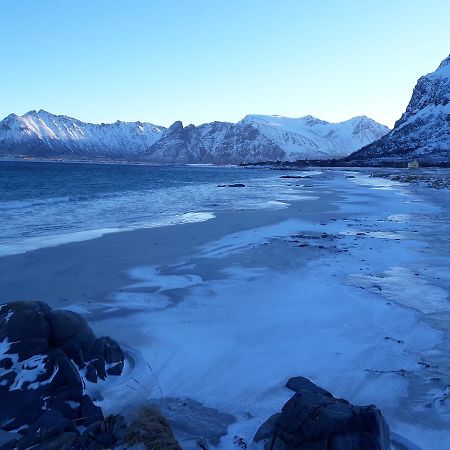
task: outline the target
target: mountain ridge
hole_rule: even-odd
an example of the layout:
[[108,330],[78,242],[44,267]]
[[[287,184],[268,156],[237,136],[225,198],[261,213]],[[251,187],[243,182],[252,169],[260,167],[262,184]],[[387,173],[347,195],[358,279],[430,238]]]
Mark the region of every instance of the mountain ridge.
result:
[[183,125],[181,121],[176,121],[168,128],[145,122],[126,122],[118,120],[112,123],[93,124],[64,115],[56,115],[41,109],[30,111],[21,116],[12,113],[0,122],[0,152],[1,156],[115,158],[168,164],[175,163],[192,163],[233,164],[274,160],[317,159],[339,158],[372,141],[388,132],[388,128],[364,116],[359,116],[342,122],[332,123],[310,116],[291,118],[280,116],[248,115],[237,123],[216,121],[199,125]]
[[388,132],[389,128],[374,121],[365,116],[357,116],[344,121],[335,123],[322,120],[309,115],[298,118],[292,118],[281,116],[248,115],[240,122],[251,123],[256,127],[267,137],[282,148],[286,153],[288,160],[303,159],[337,159],[347,156],[365,145],[378,139]]
[[415,86],[410,100],[405,111],[389,133],[351,155],[349,159],[378,159],[388,161],[393,161],[401,159],[416,159],[424,161],[450,161],[450,55],[441,62],[436,70],[419,78]]

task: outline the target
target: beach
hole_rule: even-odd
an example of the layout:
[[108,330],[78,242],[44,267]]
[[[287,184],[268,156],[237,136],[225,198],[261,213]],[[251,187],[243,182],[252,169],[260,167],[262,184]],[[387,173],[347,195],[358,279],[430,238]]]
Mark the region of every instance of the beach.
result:
[[[47,246],[0,257],[0,303],[21,300],[42,300],[54,308],[70,309],[83,315],[97,334],[113,336],[128,353],[124,375],[95,385],[86,381],[87,388],[106,412],[132,414],[136,406],[149,400],[158,403],[171,423],[183,448],[195,448],[195,439],[205,437],[213,449],[232,449],[237,435],[249,444],[258,427],[287,401],[292,394],[283,386],[290,377],[303,375],[335,395],[356,404],[377,404],[390,425],[395,445],[413,449],[412,443],[425,450],[444,449],[450,440],[450,365],[448,358],[450,336],[449,213],[446,209],[450,194],[448,190],[435,190],[370,176],[368,171],[330,170],[305,172],[275,171],[271,182],[280,184],[264,201],[271,203],[264,208],[239,208],[193,211],[200,219],[93,235],[88,239]],[[239,189],[243,197],[249,184]]]

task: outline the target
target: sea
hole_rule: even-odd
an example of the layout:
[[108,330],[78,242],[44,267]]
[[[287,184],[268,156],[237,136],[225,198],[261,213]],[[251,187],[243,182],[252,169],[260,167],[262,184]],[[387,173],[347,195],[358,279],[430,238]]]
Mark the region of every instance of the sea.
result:
[[[0,161],[0,256],[22,253],[40,248],[99,237],[108,233],[214,219],[214,212],[230,210],[272,208],[285,207],[294,194],[291,183],[280,183],[280,171],[260,168],[197,166],[162,166],[44,162]],[[228,187],[236,183],[243,183],[246,187]]]

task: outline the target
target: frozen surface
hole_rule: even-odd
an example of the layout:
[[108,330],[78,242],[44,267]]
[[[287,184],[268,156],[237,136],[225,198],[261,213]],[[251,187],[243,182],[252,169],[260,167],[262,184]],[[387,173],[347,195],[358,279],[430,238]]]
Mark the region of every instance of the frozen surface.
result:
[[[339,396],[358,404],[375,403],[385,415],[399,442],[427,450],[443,448],[450,438],[449,426],[450,414],[445,387],[450,377],[449,366],[439,364],[448,330],[437,324],[433,316],[449,312],[447,279],[438,276],[447,253],[433,254],[431,230],[442,232],[434,221],[442,207],[425,200],[421,192],[414,192],[403,184],[370,178],[354,172],[355,178],[344,178],[341,173],[325,172],[314,177],[314,195],[321,201],[331,192],[338,195],[322,213],[307,217],[301,215],[275,224],[230,234],[199,248],[190,260],[167,267],[140,267],[129,270],[130,281],[121,294],[115,294],[115,308],[133,308],[137,298],[123,292],[147,288],[148,310],[137,304],[139,314],[110,318],[107,326],[116,329],[115,336],[129,349],[134,364],[128,374],[140,383],[131,390],[128,377],[107,387],[103,407],[114,411],[125,397],[138,403],[145,397],[157,400],[159,395],[155,375],[165,398],[189,398],[223,414],[234,415],[235,421],[214,448],[233,449],[234,436],[241,436],[248,443],[261,423],[280,408],[291,395],[283,386],[289,377],[303,375]],[[178,301],[166,305],[163,300],[173,291],[179,292]],[[283,269],[274,264],[275,258],[284,258]],[[204,272],[209,264],[215,265],[214,273]],[[136,332],[123,330],[125,324]],[[184,448],[191,448],[187,438]]]
[[[133,265],[128,259],[121,288],[111,292],[105,301],[73,303],[69,308],[84,314],[98,334],[113,336],[129,352],[124,375],[88,388],[106,411],[132,413],[133,406],[150,399],[166,408],[184,448],[193,450],[196,437],[207,436],[211,449],[233,449],[236,435],[249,443],[258,427],[284,404],[292,393],[283,387],[289,377],[301,375],[355,404],[376,404],[386,417],[397,442],[413,449],[431,450],[446,449],[450,440],[450,362],[448,356],[450,317],[448,293],[450,289],[448,191],[430,194],[429,190],[371,177],[362,172],[324,171],[309,176],[307,189],[278,178],[272,181],[278,192],[290,192],[284,208],[271,210],[258,226],[243,226],[195,245],[186,241],[192,250],[163,263]],[[212,219],[197,225],[207,237],[214,228],[244,216],[223,212]],[[183,235],[183,226],[173,226],[173,234]],[[189,421],[182,413],[192,409]]]

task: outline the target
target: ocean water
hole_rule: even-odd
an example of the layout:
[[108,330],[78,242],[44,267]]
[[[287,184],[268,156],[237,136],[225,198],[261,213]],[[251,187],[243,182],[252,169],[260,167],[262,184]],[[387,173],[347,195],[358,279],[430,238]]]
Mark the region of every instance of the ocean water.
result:
[[[280,182],[279,173],[271,170],[228,167],[201,167],[197,166],[165,167],[122,165],[28,162],[0,162],[0,256],[17,253],[62,243],[90,239],[107,233],[187,222],[206,220],[214,217],[215,211],[281,207],[293,197],[293,189],[288,182]],[[219,184],[239,183],[245,183],[245,188],[219,188]]]

